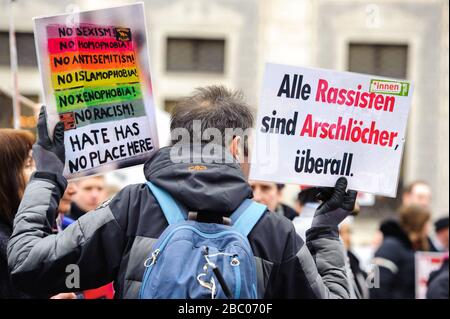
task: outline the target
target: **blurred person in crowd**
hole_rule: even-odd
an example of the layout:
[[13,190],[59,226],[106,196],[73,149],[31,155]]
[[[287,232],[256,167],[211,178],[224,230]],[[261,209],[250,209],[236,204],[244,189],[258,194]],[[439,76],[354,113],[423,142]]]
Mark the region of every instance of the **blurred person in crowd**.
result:
[[253,199],[257,202],[261,203],[267,206],[270,211],[281,216],[283,216],[291,220],[297,215],[294,209],[282,203],[283,189],[285,185],[267,182],[251,181],[249,183],[252,189],[253,193]]
[[[431,208],[432,197],[432,193],[430,185],[427,182],[419,180],[411,183],[406,188],[403,193],[402,201],[404,206],[413,205],[422,205],[426,207]],[[448,217],[445,217],[435,222],[435,236],[428,235],[429,247],[429,251],[448,251],[449,236],[449,232]]]
[[32,134],[26,131],[7,129],[0,129],[0,298],[27,298],[29,296],[19,291],[11,282],[7,262],[7,244],[13,229],[13,221],[17,211],[27,183],[34,169],[34,162],[31,155],[32,146],[34,142],[34,138]]
[[[75,221],[66,215],[70,211],[74,196],[77,192],[77,182],[68,182],[67,187],[59,203],[58,210],[58,216],[56,220],[57,232],[61,231],[68,227],[68,226]],[[111,283],[104,286],[97,288],[75,293],[77,299],[112,299],[114,294],[113,286]],[[59,294],[51,299],[64,299],[59,297],[63,294]],[[86,183],[81,185],[86,186]]]
[[87,212],[91,211],[95,209],[102,203],[106,200],[107,196],[107,189],[104,176],[100,175],[95,176],[87,177],[74,181],[77,190],[73,197],[69,215],[67,216],[72,219],[76,220]]
[[293,220],[297,215],[295,209],[283,203],[282,204],[283,195],[283,191],[285,187],[285,184],[277,184],[278,193],[279,203],[275,212],[281,215],[283,215],[290,220]]
[[65,191],[59,203],[58,210],[58,216],[56,220],[57,231],[63,230],[75,220],[67,216],[69,213],[71,208],[73,197],[77,193],[77,188],[74,182],[69,182]]
[[[407,185],[404,189],[402,195],[402,202],[401,206],[404,207],[412,205],[421,205],[431,209],[431,205],[432,195],[431,188],[427,182],[421,180],[417,180]],[[380,228],[375,235],[373,241],[373,246],[375,250],[379,248],[383,241],[383,236],[384,232],[380,230],[383,228],[388,232],[392,225],[396,228],[397,221],[394,220],[398,217],[394,217],[393,219],[391,218],[382,221]],[[433,246],[429,237],[430,249],[433,250]]]
[[449,218],[450,217],[446,216],[445,217],[439,218],[434,224],[435,235],[432,237],[430,241],[431,251],[444,252],[448,252],[449,250]]
[[449,299],[449,258],[448,252],[444,259],[442,266],[437,270],[431,273],[428,280],[428,286],[426,296],[427,299]]
[[295,205],[297,216],[293,219],[293,223],[296,231],[299,236],[304,239],[306,238],[306,232],[311,226],[314,215],[316,210],[319,206],[320,202],[317,198],[317,188],[307,187],[302,190],[298,195]]
[[427,182],[418,180],[420,181],[415,181],[409,184],[404,190],[402,196],[402,206],[417,205],[422,205],[429,208],[431,207],[432,195],[431,188]]
[[367,274],[360,266],[360,262],[358,258],[352,251],[352,226],[354,218],[353,216],[348,216],[339,226],[339,231],[340,237],[344,245],[347,254],[349,267],[351,272],[351,276],[353,279],[352,284],[354,285],[354,289],[357,299],[369,299],[369,291],[366,282]]
[[[37,295],[33,295],[22,292],[12,283],[7,262],[7,245],[13,229],[13,222],[27,184],[31,176],[35,169],[35,164],[32,155],[32,148],[34,141],[34,137],[30,132],[22,130],[4,129],[0,129],[0,231],[0,299],[48,298],[47,294]],[[61,293],[50,298],[54,299],[76,299],[75,293]]]
[[[49,138],[46,123],[46,110],[42,108],[38,122],[38,140],[32,149],[37,169],[26,188],[21,207],[16,215],[13,232],[8,245],[8,259],[13,282],[29,291],[50,292],[65,289],[65,268],[60,266],[75,262],[80,268],[80,289],[88,289],[114,280],[115,298],[138,298],[143,275],[146,268],[143,261],[147,258],[155,241],[169,225],[156,199],[146,184],[129,185],[123,189],[111,200],[98,207],[94,213],[85,214],[69,227],[57,235],[51,235],[47,220],[54,218],[59,200],[64,192],[67,182],[62,174],[65,162],[64,125],[60,122],[55,126],[53,139]],[[159,149],[144,165],[144,175],[149,181],[163,189],[192,211],[199,212],[197,216],[213,222],[223,223],[223,217],[228,217],[247,199],[252,198],[252,190],[246,180],[240,164],[242,158],[248,158],[249,150],[242,133],[253,126],[253,114],[241,95],[218,85],[199,89],[192,95],[179,102],[175,108],[171,121],[171,130],[183,129],[189,133],[190,138],[186,141],[180,136],[172,141],[173,146]],[[256,269],[257,281],[265,284],[258,285],[258,298],[349,298],[349,287],[346,273],[343,247],[338,238],[337,225],[353,211],[357,193],[347,189],[347,180],[342,177],[336,180],[335,186],[320,199],[324,201],[315,213],[311,227],[308,231],[305,242],[297,235],[291,222],[287,219],[266,210],[248,236],[249,244],[259,265]],[[193,144],[193,120],[201,120],[202,129],[215,128],[224,135],[228,128],[236,129],[237,134],[224,139],[211,141],[217,149],[213,152],[204,152],[203,145]],[[201,170],[192,169],[181,160],[186,159]],[[178,153],[182,144],[185,152]]]
[[431,213],[429,209],[423,205],[402,206],[399,211],[399,216],[398,220],[390,220],[381,224],[380,230],[383,234],[383,242],[376,252],[372,263],[378,268],[380,288],[375,287],[370,289],[370,294],[371,298],[384,299],[415,299],[415,260],[414,256],[416,251],[425,251],[429,250],[428,234],[429,233]]

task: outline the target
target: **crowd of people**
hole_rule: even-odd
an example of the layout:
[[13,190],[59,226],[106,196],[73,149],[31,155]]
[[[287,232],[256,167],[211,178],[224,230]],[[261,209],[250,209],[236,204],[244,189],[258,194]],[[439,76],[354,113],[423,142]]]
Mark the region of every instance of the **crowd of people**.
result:
[[[347,189],[347,179],[339,178],[334,188],[302,187],[292,208],[283,203],[283,184],[247,180],[249,147],[242,136],[233,136],[231,140],[222,140],[220,154],[211,154],[213,162],[202,159],[192,164],[204,164],[208,169],[186,169],[186,165],[172,161],[170,147],[162,148],[143,165],[145,178],[166,191],[192,211],[198,212],[198,221],[215,222],[233,213],[247,197],[267,206],[267,210],[249,234],[248,239],[256,261],[259,298],[415,298],[415,251],[437,251],[447,253],[442,268],[430,275],[427,297],[432,298],[448,298],[448,274],[449,220],[447,215],[435,221],[432,231],[431,189],[425,181],[417,181],[407,187],[402,195],[402,205],[391,217],[380,224],[373,261],[376,272],[370,273],[362,268],[352,245],[352,220],[357,213],[356,192]],[[64,128],[57,124],[53,138],[48,137],[44,107],[39,117],[37,139],[27,131],[0,128],[0,261],[0,298],[138,298],[149,249],[167,227],[168,223],[156,199],[144,184],[129,185],[116,194],[109,192],[104,176],[94,176],[68,182],[62,175],[64,164]],[[192,119],[202,120],[202,129],[250,128],[254,125],[253,113],[241,96],[222,87],[206,87],[184,99],[173,111],[171,129],[182,127],[192,131]],[[80,286],[75,288],[66,287],[66,267],[75,263],[80,269]],[[377,286],[367,285],[373,275],[379,276]],[[234,159],[231,164],[223,160],[226,156]]]
[[[401,206],[388,218],[381,221],[379,228],[373,239],[374,254],[370,262],[373,266],[377,266],[379,286],[370,287],[370,275],[367,270],[361,268],[358,256],[352,250],[352,240],[353,216],[349,216],[339,226],[339,232],[346,251],[355,293],[357,298],[371,299],[412,299],[416,297],[415,252],[419,251],[432,252],[441,252],[445,254],[442,267],[430,275],[428,292],[427,297],[434,299],[448,299],[448,262],[449,240],[449,216],[443,216],[433,222],[431,216],[432,190],[426,181],[415,181],[406,186],[401,196],[402,200]],[[293,208],[282,203],[282,191],[285,185],[265,182],[250,182],[254,193],[254,199],[265,204],[275,213],[282,214],[292,221],[298,235],[305,239],[305,233],[311,226],[314,214],[320,203],[316,196],[315,188],[305,187],[299,192]],[[352,215],[357,215],[359,209],[357,205]]]

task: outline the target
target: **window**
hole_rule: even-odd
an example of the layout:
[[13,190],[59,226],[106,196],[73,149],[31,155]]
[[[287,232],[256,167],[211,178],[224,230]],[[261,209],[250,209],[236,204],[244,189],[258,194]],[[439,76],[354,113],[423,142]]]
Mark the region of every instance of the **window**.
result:
[[[405,79],[407,75],[407,66],[408,46],[401,44],[369,44],[351,43],[349,46],[349,54],[348,61],[349,71],[402,79]],[[396,198],[389,198],[380,196],[376,196],[375,203],[373,206],[365,207],[364,212],[373,217],[384,217],[392,215],[401,204],[402,194],[404,187],[403,179],[404,173],[405,156],[403,156],[400,173],[398,189]]]
[[[34,37],[33,33],[29,32],[16,32],[16,39],[18,62],[18,66],[33,67],[37,67],[37,61],[35,47]],[[0,66],[10,66],[10,60],[9,33],[6,31],[0,31]]]
[[170,72],[193,72],[216,73],[220,74],[224,72],[225,40],[221,39],[205,39],[183,38],[168,38],[167,43],[167,50],[166,69]]
[[[9,128],[13,127],[13,119],[12,100],[10,96],[6,95],[0,91],[0,128]],[[20,124],[22,129],[28,129],[34,132],[37,124],[37,119],[34,114],[32,109],[28,107],[23,104],[20,104]],[[23,95],[26,97],[36,102],[40,101],[38,95]]]
[[1,110],[0,115],[0,128],[11,127],[13,123],[12,118],[12,104],[11,99],[7,96],[0,92],[0,106]]
[[364,73],[383,76],[403,79],[406,78],[407,64],[407,53],[408,49],[407,45],[369,44],[361,44],[351,43],[349,49],[349,71],[360,73]]

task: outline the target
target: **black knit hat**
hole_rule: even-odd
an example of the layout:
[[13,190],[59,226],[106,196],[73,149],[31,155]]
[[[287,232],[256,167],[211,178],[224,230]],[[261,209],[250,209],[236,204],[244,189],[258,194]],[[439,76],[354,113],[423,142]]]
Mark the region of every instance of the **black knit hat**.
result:
[[434,224],[436,233],[446,228],[449,228],[449,218],[448,216],[438,219]]

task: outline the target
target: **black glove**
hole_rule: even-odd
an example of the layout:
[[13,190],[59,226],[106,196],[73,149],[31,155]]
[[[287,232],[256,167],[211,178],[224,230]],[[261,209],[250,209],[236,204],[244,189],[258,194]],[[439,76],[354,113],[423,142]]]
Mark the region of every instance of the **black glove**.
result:
[[314,216],[311,227],[336,227],[349,215],[354,211],[355,204],[357,193],[356,191],[350,190],[346,191],[347,187],[347,180],[345,177],[341,177],[337,180],[334,188],[317,188],[318,193],[316,197],[324,202],[317,208]]
[[38,134],[37,142],[33,146],[33,156],[36,166],[38,172],[45,172],[62,175],[64,169],[65,161],[64,132],[64,122],[59,122],[56,124],[53,136],[53,142],[49,137],[47,128],[46,111],[45,106],[42,106],[40,112],[37,126]]

